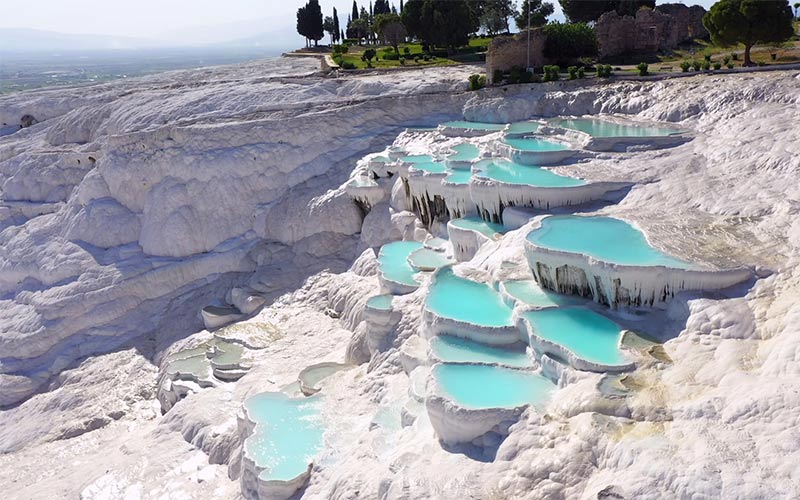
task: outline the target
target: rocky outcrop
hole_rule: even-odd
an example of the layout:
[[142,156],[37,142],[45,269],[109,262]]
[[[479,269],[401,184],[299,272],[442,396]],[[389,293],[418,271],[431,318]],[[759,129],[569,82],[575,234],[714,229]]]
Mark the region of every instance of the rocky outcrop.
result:
[[493,75],[496,70],[507,71],[514,67],[537,67],[545,64],[544,47],[546,36],[541,28],[537,28],[530,31],[530,53],[528,49],[528,32],[524,31],[512,37],[497,37],[489,44],[486,60],[486,70],[488,82],[492,83]]

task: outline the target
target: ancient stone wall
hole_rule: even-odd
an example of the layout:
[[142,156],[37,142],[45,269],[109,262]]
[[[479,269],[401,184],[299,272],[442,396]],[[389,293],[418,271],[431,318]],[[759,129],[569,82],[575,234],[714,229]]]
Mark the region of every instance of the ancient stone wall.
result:
[[[497,37],[489,44],[486,61],[487,80],[491,85],[493,76],[495,70],[507,71],[515,66],[526,67],[528,63],[528,35],[526,30],[514,36]],[[546,63],[544,56],[544,45],[546,37],[541,28],[535,28],[531,30],[530,45],[530,63],[532,67],[540,67]]]
[[635,16],[621,16],[613,11],[604,13],[598,20],[595,26],[599,47],[600,59],[628,53],[654,53],[674,49],[681,43],[697,38],[707,37],[708,33],[702,25],[702,18],[706,11],[700,6],[688,7],[682,4],[662,4],[653,9],[643,8],[638,11]]

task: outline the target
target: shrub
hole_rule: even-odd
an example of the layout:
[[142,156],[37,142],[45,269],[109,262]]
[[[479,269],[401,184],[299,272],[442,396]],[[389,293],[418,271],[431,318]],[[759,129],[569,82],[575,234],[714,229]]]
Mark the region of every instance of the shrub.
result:
[[375,50],[376,49],[368,48],[370,49],[365,50],[362,57],[362,60],[369,62],[374,58],[375,58],[377,54]]
[[639,76],[647,76],[648,74],[648,64],[644,62],[640,62],[636,67],[639,73]]
[[398,60],[399,60],[399,64],[404,66],[406,62],[406,58],[402,56],[400,56]]
[[486,84],[486,80],[485,76],[477,74],[473,74],[469,76],[469,89],[472,91],[476,91],[484,88]]
[[530,71],[524,70],[521,75],[520,78],[520,83],[530,83],[533,81],[533,77],[534,75]]
[[515,84],[520,83],[522,79],[522,75],[524,71],[522,67],[518,66],[515,66],[510,69],[509,73],[508,82],[511,84]]
[[347,61],[345,61],[340,64],[341,68],[347,70],[351,70],[356,69],[356,65],[354,63]]
[[701,63],[698,61],[693,61],[692,64],[694,71],[700,71],[701,67]]
[[339,54],[337,54],[332,57],[332,58],[334,62],[340,66],[342,65],[343,59],[341,55]]
[[544,68],[544,81],[549,82],[557,82],[559,79],[559,74],[560,69],[557,65],[553,64],[554,65],[546,66]]
[[585,71],[584,67],[580,67],[579,69],[578,67],[577,75],[579,79],[584,79],[585,77]]
[[727,55],[723,57],[723,64],[727,66],[730,62],[731,60],[731,56]]
[[605,64],[607,65],[598,65],[597,68],[597,76],[607,78],[611,76],[612,74],[612,69],[611,65]]
[[400,59],[399,55],[392,51],[391,53],[384,53],[383,55],[383,59],[389,61],[396,61]]
[[774,61],[777,60],[777,53],[771,53],[770,55],[772,60]]
[[708,62],[711,62],[711,54],[705,54],[704,56],[704,60]]
[[688,72],[692,67],[692,63],[688,61],[683,61],[680,66],[683,73],[684,72]]
[[767,64],[763,61],[758,61],[756,62],[757,66],[762,67],[760,66],[764,66]]
[[738,54],[734,52],[735,53],[731,53],[731,57],[733,61],[738,61]]
[[714,70],[720,70],[722,66],[723,65],[719,62],[714,62],[713,65]]
[[567,68],[569,75],[569,80],[574,80],[578,78],[577,74],[577,70],[578,70],[577,66],[570,66]]
[[336,54],[343,54],[348,53],[349,49],[349,45],[341,44],[336,44],[334,45],[333,46],[333,53]]
[[502,71],[498,69],[497,69],[493,71],[493,76],[492,80],[495,85],[500,84],[504,79],[504,75]]
[[405,55],[410,55],[411,53],[411,51],[409,47],[404,47],[403,51]]
[[734,63],[732,62],[728,62],[726,65],[727,68],[729,69],[733,69],[734,67]]
[[711,63],[709,61],[705,60],[702,63],[702,70],[705,71],[709,71],[711,67]]

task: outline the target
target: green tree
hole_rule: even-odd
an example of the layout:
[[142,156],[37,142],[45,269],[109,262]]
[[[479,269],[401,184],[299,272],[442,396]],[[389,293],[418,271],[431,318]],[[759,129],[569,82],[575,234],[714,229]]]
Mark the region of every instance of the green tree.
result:
[[399,56],[399,44],[403,42],[407,35],[407,31],[401,20],[400,15],[388,13],[390,14],[383,13],[376,16],[375,21],[375,29],[380,38],[386,43],[390,45],[394,48],[396,54]]
[[474,19],[470,8],[465,0],[409,0],[405,5],[401,18],[410,35],[414,36],[423,41],[425,45],[451,48],[466,45],[469,40],[468,36],[473,30]]
[[318,0],[309,0],[307,4],[299,9],[297,13],[297,32],[306,38],[306,44],[308,47],[310,39],[314,41],[315,45],[324,37],[323,22],[323,18],[321,9]]
[[760,43],[774,43],[786,41],[793,36],[794,32],[792,25],[793,16],[787,0],[721,0],[713,5],[703,18],[703,24],[709,32],[712,40],[716,45],[724,47],[740,43],[745,46],[744,61],[745,66],[753,65],[750,55],[753,46]]
[[510,32],[508,19],[517,14],[515,6],[512,0],[497,0],[489,3],[483,9],[480,19],[480,26],[486,30],[491,36],[504,31]]
[[333,16],[335,35],[335,43],[337,43],[341,42],[341,38],[342,38],[340,35],[341,31],[338,13],[336,7],[334,7],[333,10]]
[[594,29],[583,23],[564,24],[553,23],[546,25],[543,29],[546,36],[544,48],[544,54],[547,58],[564,63],[576,60],[581,57],[596,56],[598,49],[597,41]]
[[605,12],[615,11],[621,15],[634,15],[639,8],[644,7],[655,8],[655,0],[559,0],[564,14],[570,22],[584,22],[586,23],[596,21]]
[[530,0],[532,1],[523,0],[521,11],[515,18],[516,25],[519,30],[523,30],[528,28],[528,14],[530,6],[530,27],[538,27],[547,24],[547,17],[553,14],[554,10],[554,6],[552,3],[544,2],[541,0]]
[[391,13],[391,8],[389,4],[388,0],[375,0],[373,9],[373,13],[375,17],[382,14],[387,14]]
[[797,13],[800,13],[800,2],[795,2],[793,5],[794,9],[795,17],[796,18],[800,17],[800,15]]
[[330,35],[331,42],[332,46],[336,41],[336,32],[337,34],[334,21],[332,16],[326,16],[323,22],[323,30]]
[[359,43],[363,40],[367,38],[369,33],[369,25],[367,19],[358,18],[350,22],[347,29],[347,34],[348,38],[354,39],[358,39]]
[[358,7],[356,3],[356,0],[354,0],[353,3],[352,8],[351,21],[355,21],[355,20],[359,19],[359,12]]

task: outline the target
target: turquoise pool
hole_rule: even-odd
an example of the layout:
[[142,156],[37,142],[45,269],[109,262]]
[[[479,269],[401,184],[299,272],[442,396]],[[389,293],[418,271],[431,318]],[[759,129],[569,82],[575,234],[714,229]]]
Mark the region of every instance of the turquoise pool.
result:
[[251,419],[257,423],[254,434],[247,439],[244,444],[247,453],[259,466],[265,468],[258,478],[264,480],[290,480],[304,473],[315,455],[322,449],[324,429],[319,415],[322,403],[321,395],[307,398],[294,399],[280,392],[259,394],[245,401],[245,406]]
[[476,217],[466,217],[468,218],[452,219],[449,223],[456,227],[463,229],[473,230],[477,231],[491,239],[497,234],[504,234],[506,231],[505,227],[501,224],[484,221],[483,219]]
[[543,220],[541,227],[530,232],[526,238],[532,243],[545,248],[585,254],[606,262],[628,265],[647,266],[655,266],[659,265],[680,268],[689,268],[690,264],[665,254],[649,245],[643,233],[625,221],[609,217],[551,216]]
[[436,161],[431,161],[429,162],[416,162],[412,164],[412,168],[423,171],[431,173],[446,173],[447,171],[446,165],[444,162]]
[[506,131],[507,134],[530,134],[534,133],[538,131],[542,124],[538,122],[532,121],[527,121],[525,122],[519,122],[511,124]]
[[483,163],[478,167],[481,171],[480,176],[508,184],[525,185],[540,187],[570,187],[584,185],[587,183],[583,180],[559,175],[543,168],[523,165],[507,160],[495,159]]
[[426,248],[422,248],[412,252],[409,256],[408,260],[412,267],[421,270],[433,270],[453,263],[453,260],[447,257],[444,252],[437,251]]
[[422,163],[429,163],[434,161],[433,157],[429,155],[407,155],[409,156],[404,156],[399,159],[404,162],[413,164]]
[[378,258],[379,268],[384,277],[389,280],[406,285],[413,286],[419,285],[414,279],[417,270],[412,268],[408,262],[409,255],[414,251],[424,247],[421,243],[412,241],[400,241],[390,243],[381,247]]
[[535,334],[544,339],[561,345],[579,357],[585,360],[606,365],[623,365],[629,362],[622,354],[618,346],[620,341],[621,331],[617,324],[605,317],[590,310],[581,308],[551,308],[527,312],[522,315],[530,322]]
[[478,147],[470,143],[463,143],[452,147],[453,153],[447,156],[447,160],[456,161],[471,161],[476,159],[480,156],[480,151]]
[[393,296],[388,294],[381,295],[377,295],[369,298],[366,303],[367,307],[377,310],[386,311],[390,311],[392,308],[392,302]]
[[435,365],[432,374],[438,386],[443,393],[464,408],[473,409],[500,408],[512,408],[528,404],[541,407],[555,389],[555,385],[541,375],[525,370],[519,370],[494,366],[444,363]]
[[505,128],[505,124],[498,124],[486,123],[463,121],[452,121],[441,124],[442,126],[451,128],[462,129],[466,129],[488,131],[500,131]]
[[678,130],[659,127],[628,125],[590,118],[579,118],[577,119],[566,119],[554,120],[553,124],[560,127],[580,131],[599,138],[612,137],[659,137],[673,135],[681,132]]
[[548,152],[563,151],[568,149],[568,147],[560,143],[543,139],[532,137],[525,137],[521,138],[506,138],[502,140],[514,149],[526,152]]
[[440,335],[430,340],[431,351],[437,359],[446,362],[464,363],[469,362],[501,364],[514,367],[525,368],[531,368],[531,362],[524,350],[515,350],[504,348],[492,347],[472,341],[448,335]]
[[508,307],[499,294],[489,286],[483,283],[479,283],[456,276],[451,268],[446,267],[437,271],[426,298],[426,307],[431,311],[441,317],[487,327],[498,327],[513,326],[512,317],[512,309]]
[[446,182],[454,184],[465,185],[469,184],[472,174],[470,170],[450,170],[449,173],[445,179],[445,183]]
[[553,292],[544,290],[532,279],[527,280],[516,280],[503,282],[503,287],[507,293],[516,299],[528,305],[538,307],[549,307],[562,305],[570,303],[572,300]]

